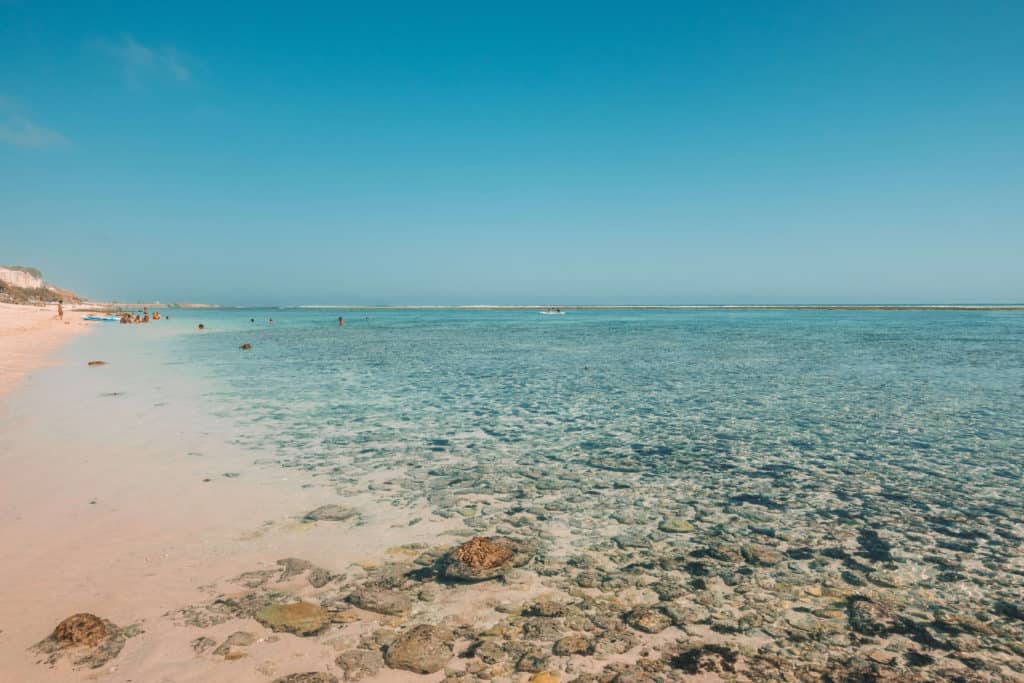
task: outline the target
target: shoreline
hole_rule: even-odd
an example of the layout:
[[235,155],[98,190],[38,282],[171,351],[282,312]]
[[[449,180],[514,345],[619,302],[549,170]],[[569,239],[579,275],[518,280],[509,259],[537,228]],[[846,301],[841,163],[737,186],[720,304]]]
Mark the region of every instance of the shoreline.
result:
[[236,306],[212,304],[187,304],[84,302],[77,309],[94,312],[148,308],[156,310],[183,310],[196,311],[211,310],[230,311],[253,310],[276,310],[281,311],[298,310],[403,311],[542,311],[555,308],[565,311],[649,311],[653,310],[674,311],[1002,311],[1024,312],[1024,304],[781,304],[757,304],[629,305],[539,305],[532,304],[518,305],[346,305],[342,304],[274,306],[270,305],[256,305]]
[[[482,678],[513,683],[596,683],[611,680],[795,680],[800,670],[902,672],[897,659],[916,656],[916,643],[884,630],[884,619],[897,620],[934,652],[923,680],[949,680],[966,670],[957,653],[970,644],[993,672],[1020,668],[1003,644],[1019,641],[1012,544],[1021,506],[1011,497],[986,501],[983,515],[970,502],[1001,483],[947,455],[944,444],[991,427],[992,395],[1018,388],[1012,377],[988,381],[989,391],[957,394],[974,421],[950,433],[944,411],[911,409],[897,424],[914,426],[913,441],[876,439],[877,419],[918,400],[919,384],[891,382],[877,413],[821,412],[814,401],[736,411],[729,402],[705,403],[699,393],[729,375],[713,362],[731,317],[700,343],[660,345],[672,354],[646,353],[681,395],[697,395],[685,423],[672,433],[658,431],[658,404],[635,403],[628,391],[606,411],[607,391],[586,389],[594,376],[569,367],[546,382],[537,370],[562,367],[573,328],[540,326],[549,351],[516,375],[525,389],[509,396],[509,382],[480,383],[474,369],[494,374],[490,359],[508,349],[485,334],[467,348],[438,343],[436,319],[424,315],[420,334],[396,334],[406,324],[354,327],[349,335],[321,326],[251,326],[195,331],[195,315],[139,326],[101,325],[60,350],[55,360],[0,402],[0,565],[7,568],[0,598],[0,670],[17,680],[281,683],[363,680],[367,683],[471,683]],[[94,613],[123,632],[123,651],[93,670],[62,660],[52,668],[30,649],[71,614]],[[517,548],[494,581],[466,582],[449,573],[456,547],[471,536],[506,540]],[[425,676],[382,663],[394,642],[422,626],[451,635],[438,667]],[[574,388],[570,420],[600,418],[609,434],[644,434],[645,442],[590,441],[559,416],[521,412],[518,407],[556,402],[566,386]],[[1019,329],[1017,316],[934,317],[899,342],[921,355],[933,346],[936,323],[949,330],[978,325]],[[258,615],[300,600],[329,622],[313,633],[279,632]],[[872,442],[885,455],[876,459],[787,427],[795,404],[811,425],[826,419],[852,443]],[[912,486],[919,504],[965,516],[906,520],[905,499],[873,485],[878,478],[899,490]],[[874,405],[880,375],[857,373],[850,404]],[[1020,470],[994,443],[975,448],[1007,480]],[[833,324],[829,318],[802,319],[797,332],[775,337],[780,349]],[[601,373],[614,388],[635,368],[612,354]],[[433,393],[433,387],[461,385],[474,385],[473,403]],[[337,354],[313,379],[294,370],[319,359],[326,348]],[[986,640],[940,641],[953,626]],[[391,400],[411,385],[430,390],[398,405]],[[827,368],[851,356],[838,346],[818,364]],[[949,622],[950,613],[987,614],[981,622]],[[717,414],[739,417],[729,431],[706,419]],[[376,365],[382,340],[390,346],[393,366]],[[777,391],[775,374],[745,387]],[[601,335],[588,346],[629,347]],[[328,678],[279,678],[312,671],[329,672]],[[755,357],[747,353],[733,366],[748,372]],[[782,393],[813,399],[790,382]],[[508,405],[482,417],[475,409]],[[342,508],[318,519],[320,506]]]
[[[266,452],[231,443],[232,422],[210,415],[201,395],[210,388],[171,363],[155,362],[153,349],[172,328],[134,325],[129,333],[112,325],[61,349],[56,359],[0,400],[0,564],[6,568],[0,599],[7,606],[0,614],[0,672],[16,681],[172,681],[265,683],[281,675],[329,668],[339,651],[319,639],[271,634],[247,615],[209,624],[195,620],[220,598],[237,599],[253,592],[250,575],[261,577],[257,592],[315,601],[321,596],[302,571],[282,579],[282,562],[295,557],[328,571],[334,582],[391,561],[409,559],[402,546],[428,547],[439,541],[454,524],[433,514],[425,505],[403,509],[384,505],[373,491],[380,474],[365,477],[343,494],[310,474],[280,467]],[[66,658],[49,667],[31,648],[71,614],[94,613],[131,632],[120,654],[98,669],[72,665]],[[251,649],[260,656],[239,661],[201,652],[193,641],[213,637],[219,643],[237,630],[259,634]],[[309,522],[303,516],[320,506],[341,503],[360,512],[355,522]],[[388,618],[358,609],[344,637],[349,647]],[[376,680],[400,683],[431,678],[385,669]],[[93,357],[108,362],[106,366],[88,367]],[[411,516],[423,519],[413,527],[406,523]]]

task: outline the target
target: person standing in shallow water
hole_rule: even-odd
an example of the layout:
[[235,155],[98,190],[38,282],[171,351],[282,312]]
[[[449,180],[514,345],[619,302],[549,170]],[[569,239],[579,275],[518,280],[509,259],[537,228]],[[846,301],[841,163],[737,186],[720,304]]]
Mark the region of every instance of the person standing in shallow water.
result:
[[344,320],[342,316],[340,316],[339,315],[338,320],[339,327],[343,327],[345,324]]

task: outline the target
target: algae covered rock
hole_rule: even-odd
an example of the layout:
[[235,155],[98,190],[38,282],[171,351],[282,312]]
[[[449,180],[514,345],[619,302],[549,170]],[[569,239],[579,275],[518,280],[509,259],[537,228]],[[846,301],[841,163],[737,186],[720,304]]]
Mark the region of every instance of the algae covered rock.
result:
[[397,591],[384,589],[377,589],[364,587],[358,589],[347,598],[350,603],[360,608],[386,615],[398,615],[408,612],[412,607],[412,600],[407,596]]
[[475,537],[456,548],[443,558],[443,573],[446,578],[467,581],[482,581],[502,576],[515,567],[521,566],[529,561],[529,555],[524,546],[518,542],[507,539],[491,537]]
[[317,634],[327,627],[331,620],[329,612],[320,606],[306,602],[298,602],[287,604],[272,604],[258,611],[255,616],[256,620],[273,631],[291,633],[301,636],[309,636]]
[[454,638],[452,632],[447,627],[424,624],[420,624],[403,633],[388,647],[385,660],[389,667],[424,674],[433,673],[443,668],[453,655],[452,646]]

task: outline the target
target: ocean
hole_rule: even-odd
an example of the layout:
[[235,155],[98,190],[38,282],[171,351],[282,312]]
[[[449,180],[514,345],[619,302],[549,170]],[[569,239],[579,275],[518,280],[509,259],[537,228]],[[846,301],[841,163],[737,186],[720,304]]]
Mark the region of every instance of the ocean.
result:
[[[153,356],[196,381],[204,409],[226,426],[219,436],[284,471],[299,470],[346,497],[371,492],[379,505],[400,510],[423,507],[472,534],[516,538],[536,550],[531,566],[552,590],[632,628],[602,626],[590,645],[597,654],[618,655],[665,628],[678,628],[699,646],[680,660],[726,672],[731,651],[745,656],[748,670],[805,677],[818,670],[857,672],[882,665],[940,681],[977,669],[1012,676],[1024,671],[1024,496],[1024,314],[1008,311],[601,310],[546,317],[530,310],[259,310],[171,310]],[[649,606],[650,614],[618,613],[609,605],[626,594]]]

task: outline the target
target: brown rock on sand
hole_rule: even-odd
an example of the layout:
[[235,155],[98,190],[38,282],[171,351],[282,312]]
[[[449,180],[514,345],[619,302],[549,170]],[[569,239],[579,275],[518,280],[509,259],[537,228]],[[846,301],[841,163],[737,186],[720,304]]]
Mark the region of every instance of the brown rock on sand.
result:
[[89,361],[87,365],[90,367],[104,366],[108,363],[106,361],[96,360],[93,361]]
[[475,537],[450,552],[444,559],[444,575],[449,578],[467,581],[480,581],[502,576],[512,568],[523,565],[530,559],[522,545],[508,539]]
[[67,618],[56,627],[51,637],[63,646],[83,645],[89,647],[94,647],[109,635],[110,630],[104,621],[97,616],[87,613],[79,613]]
[[309,636],[317,634],[325,628],[331,621],[329,612],[320,606],[306,602],[298,602],[287,604],[272,604],[258,611],[255,616],[256,620],[273,631],[291,633],[301,636]]
[[454,636],[447,627],[420,624],[402,634],[388,647],[385,660],[389,667],[424,674],[434,673],[442,669],[453,655],[452,646]]
[[63,620],[47,638],[33,646],[33,650],[46,657],[45,661],[51,665],[55,664],[60,658],[73,652],[81,654],[73,663],[77,666],[86,666],[90,668],[99,668],[118,655],[123,647],[126,639],[125,633],[113,623],[89,613],[78,613]]

